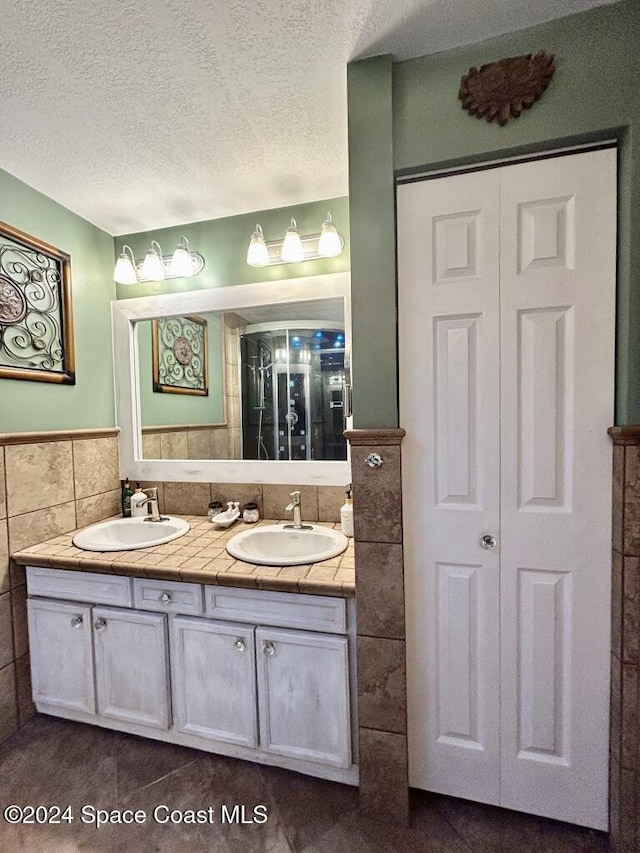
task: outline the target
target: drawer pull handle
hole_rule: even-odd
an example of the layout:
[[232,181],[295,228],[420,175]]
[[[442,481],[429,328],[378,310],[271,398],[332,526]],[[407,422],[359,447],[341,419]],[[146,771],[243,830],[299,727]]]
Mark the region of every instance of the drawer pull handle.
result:
[[172,601],[172,597],[170,593],[164,592],[163,592],[160,597],[160,601],[164,604],[168,604]]
[[269,641],[265,641],[263,644],[263,653],[270,657],[275,655],[275,645]]
[[100,618],[98,619],[97,619],[94,625],[95,629],[100,632],[105,630],[107,623],[105,619],[101,618]]
[[245,642],[243,638],[239,638],[235,641],[234,645],[235,649],[239,652],[244,652],[246,648]]
[[80,628],[83,624],[83,617],[82,615],[78,615],[71,618],[71,627],[75,629]]

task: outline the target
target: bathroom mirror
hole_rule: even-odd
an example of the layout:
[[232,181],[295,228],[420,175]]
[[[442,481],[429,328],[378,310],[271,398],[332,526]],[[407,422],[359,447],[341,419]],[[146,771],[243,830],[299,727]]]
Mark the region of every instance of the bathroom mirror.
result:
[[112,303],[117,415],[120,432],[121,476],[148,481],[249,482],[342,485],[350,480],[347,446],[341,432],[348,426],[350,347],[349,275],[338,274],[122,300]]

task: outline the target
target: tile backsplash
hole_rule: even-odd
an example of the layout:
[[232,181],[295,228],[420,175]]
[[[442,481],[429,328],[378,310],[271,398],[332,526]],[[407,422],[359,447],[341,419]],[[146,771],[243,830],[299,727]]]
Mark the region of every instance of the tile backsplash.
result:
[[24,569],[10,565],[8,554],[38,542],[100,520],[119,512],[120,502],[117,443],[115,430],[93,432],[52,434],[50,441],[46,432],[34,440],[25,436],[23,444],[19,434],[0,438],[0,740],[5,739],[35,713],[31,700],[26,609],[26,591]]

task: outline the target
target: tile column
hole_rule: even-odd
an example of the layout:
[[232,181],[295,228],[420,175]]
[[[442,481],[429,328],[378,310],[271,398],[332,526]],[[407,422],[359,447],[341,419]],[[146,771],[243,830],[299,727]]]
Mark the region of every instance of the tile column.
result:
[[612,602],[610,784],[610,819],[611,849],[617,853],[640,853],[640,545],[640,426],[612,427],[609,432],[614,441],[613,470]]
[[[351,446],[351,463],[353,483],[357,621],[358,715],[360,778],[360,809],[374,817],[403,824],[408,821],[408,792],[405,635],[402,529],[401,441],[405,431],[401,429],[359,429],[346,431],[345,435]],[[377,454],[382,460],[380,467],[371,467],[366,460],[371,454]]]

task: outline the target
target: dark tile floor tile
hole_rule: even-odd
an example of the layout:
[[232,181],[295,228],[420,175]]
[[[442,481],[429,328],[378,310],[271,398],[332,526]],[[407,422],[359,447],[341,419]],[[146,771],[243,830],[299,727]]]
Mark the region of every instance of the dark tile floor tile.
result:
[[608,849],[608,838],[606,834],[560,822],[473,802],[449,797],[412,792],[412,802],[415,809],[428,797],[433,805],[451,824],[476,852],[481,853],[509,853],[529,851],[537,853],[605,853]]
[[277,768],[264,766],[261,770],[278,815],[284,827],[288,839],[293,851],[300,851],[322,835],[339,820],[358,808],[358,789],[354,787],[317,779]]
[[114,733],[114,741],[112,753],[116,763],[118,800],[122,799],[187,765],[202,758],[203,753],[197,750],[121,733]]

